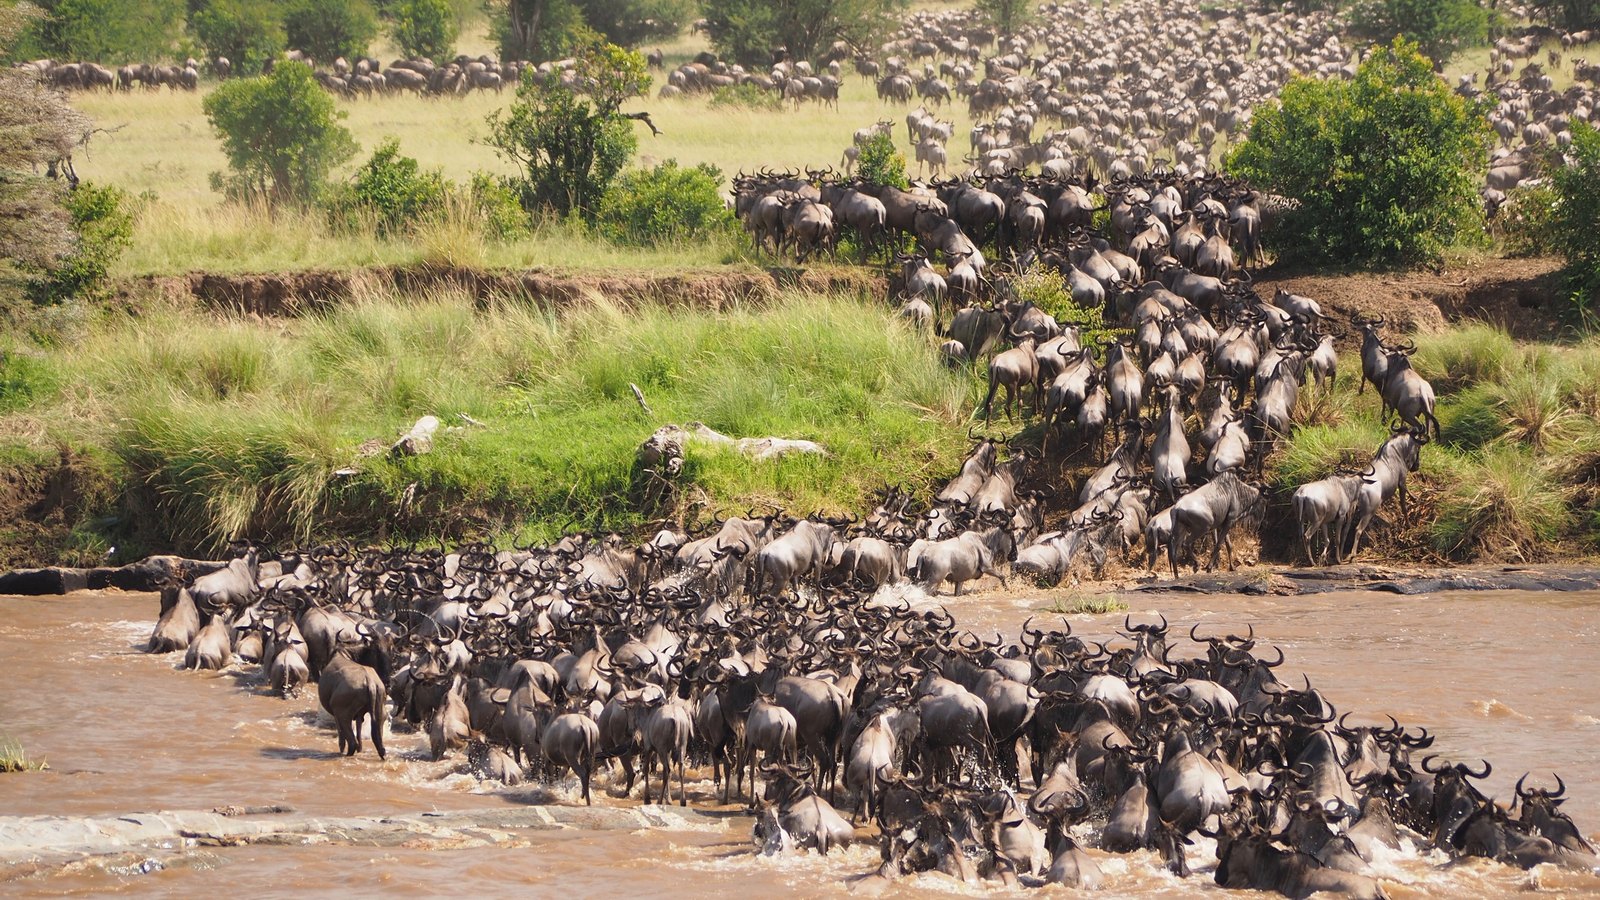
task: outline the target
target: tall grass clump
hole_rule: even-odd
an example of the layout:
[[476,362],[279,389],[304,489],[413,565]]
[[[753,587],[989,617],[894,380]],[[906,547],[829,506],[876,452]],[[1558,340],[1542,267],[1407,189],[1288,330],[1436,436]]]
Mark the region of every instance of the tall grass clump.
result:
[[1271,482],[1278,490],[1292,490],[1300,485],[1321,479],[1337,471],[1357,471],[1366,467],[1373,455],[1388,437],[1388,431],[1374,420],[1366,418],[1354,418],[1335,425],[1321,425],[1298,428],[1291,437],[1283,442],[1281,452],[1275,457],[1269,476]]
[[1522,353],[1508,333],[1493,325],[1473,323],[1450,329],[1444,333],[1417,338],[1417,351],[1412,359],[1412,365],[1422,377],[1428,380],[1439,394],[1450,394],[1478,384],[1496,381],[1523,364]]
[[20,744],[14,739],[6,738],[0,740],[0,773],[17,773],[31,771],[43,771],[49,768],[48,763],[42,759],[29,757]]
[[1467,459],[1458,475],[1443,484],[1429,538],[1435,549],[1451,558],[1526,561],[1538,558],[1566,533],[1573,521],[1562,487],[1547,464],[1525,449],[1508,445],[1491,447]]

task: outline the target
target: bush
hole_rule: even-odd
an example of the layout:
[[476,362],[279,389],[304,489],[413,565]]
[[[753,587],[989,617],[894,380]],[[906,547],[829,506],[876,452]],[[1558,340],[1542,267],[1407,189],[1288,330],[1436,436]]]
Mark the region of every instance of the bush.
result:
[[703,238],[712,234],[731,230],[735,224],[733,214],[725,205],[720,194],[722,175],[716,167],[704,164],[689,168],[680,167],[674,159],[652,168],[632,171],[622,176],[607,192],[598,212],[598,224],[603,234],[615,241],[636,244],[654,244]]
[[231,61],[233,73],[239,75],[258,75],[267,61],[280,55],[287,45],[284,27],[277,7],[269,0],[212,0],[193,16],[193,28],[207,56],[213,59],[221,55]]
[[110,268],[120,254],[132,244],[133,227],[132,200],[121,188],[83,182],[74,190],[67,193],[64,200],[77,239],[74,247],[57,265],[31,278],[27,288],[28,297],[38,306],[51,306],[75,299],[93,301],[103,299],[108,293]]
[[357,146],[350,132],[337,122],[347,114],[337,109],[333,97],[316,82],[309,67],[298,63],[277,64],[269,76],[225,82],[202,101],[207,118],[221,137],[232,174],[213,173],[213,186],[235,197],[259,197],[274,201],[309,202],[319,193],[332,169],[355,154]]
[[857,176],[867,182],[907,189],[909,185],[904,156],[898,152],[891,136],[875,133],[861,148],[857,164]]
[[1557,213],[1558,194],[1548,182],[1514,187],[1490,224],[1503,244],[1507,253],[1520,256],[1540,256],[1558,253],[1554,224]]
[[331,199],[327,204],[331,221],[335,227],[360,227],[363,217],[369,217],[381,235],[405,231],[426,216],[438,211],[447,198],[450,186],[438,170],[423,172],[415,159],[400,155],[398,142],[391,138],[382,143],[356,172],[353,182],[339,190],[330,191]]
[[1282,91],[1279,101],[1256,110],[1248,140],[1231,153],[1226,167],[1263,188],[1298,199],[1303,205],[1268,232],[1267,239],[1285,259],[1306,262],[1381,265],[1406,264],[1436,260],[1444,248],[1482,232],[1477,189],[1485,168],[1491,135],[1480,104],[1454,94],[1411,43],[1398,39],[1361,63],[1352,82],[1295,77]]
[[501,240],[517,237],[528,233],[530,224],[528,215],[519,202],[517,192],[508,187],[503,180],[482,172],[474,173],[469,189],[470,198],[481,216],[485,235],[491,238]]
[[526,72],[512,106],[489,116],[490,137],[486,142],[523,171],[514,183],[525,209],[592,217],[609,186],[630,159],[636,147],[632,117],[619,111],[621,104],[642,94],[650,84],[643,57],[611,44],[592,45],[579,55],[576,68],[577,83],[589,85],[583,96],[562,83],[559,70],[548,73]]
[[1052,316],[1062,327],[1077,326],[1080,331],[1080,341],[1083,346],[1095,345],[1103,339],[1117,336],[1121,330],[1106,327],[1103,311],[1084,309],[1076,304],[1063,276],[1057,271],[1035,266],[1023,274],[1012,279],[1009,284],[1019,300],[1029,301]]
[[298,0],[285,8],[284,25],[289,46],[303,51],[317,61],[328,63],[339,57],[350,59],[366,54],[369,46],[378,33],[377,15],[365,0]]
[[1592,319],[1600,299],[1600,228],[1595,224],[1600,222],[1600,130],[1574,117],[1570,126],[1573,139],[1568,154],[1572,165],[1553,168],[1550,174],[1551,184],[1557,199],[1550,222],[1552,243],[1565,258],[1574,307],[1580,313]]
[[709,105],[711,109],[744,109],[768,111],[778,111],[782,109],[782,97],[777,91],[765,90],[754,84],[745,83],[716,88],[712,93]]
[[457,22],[455,12],[448,0],[397,0],[388,8],[393,20],[391,32],[395,42],[406,57],[422,57],[444,60],[454,55],[454,46],[457,35]]

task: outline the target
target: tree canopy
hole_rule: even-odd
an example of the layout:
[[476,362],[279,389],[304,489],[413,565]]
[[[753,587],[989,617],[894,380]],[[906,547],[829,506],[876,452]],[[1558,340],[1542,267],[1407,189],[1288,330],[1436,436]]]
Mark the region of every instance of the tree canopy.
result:
[[219,133],[232,172],[231,176],[214,175],[215,186],[231,194],[263,197],[273,201],[308,202],[315,198],[332,169],[352,157],[357,149],[353,136],[338,122],[347,114],[337,109],[334,98],[315,81],[309,66],[288,61],[275,66],[271,75],[225,82],[203,100],[203,108],[214,129]]
[[288,44],[280,12],[272,0],[212,0],[193,15],[193,30],[209,58],[225,57],[232,63],[234,74],[247,75],[260,73],[266,61],[280,55]]
[[746,65],[767,65],[773,61],[773,52],[781,48],[793,59],[812,59],[835,41],[841,40],[856,46],[864,46],[892,30],[894,15],[905,6],[904,0],[705,0],[702,7],[708,33],[714,45],[722,55]]
[[1475,0],[1360,0],[1350,10],[1349,17],[1352,29],[1360,35],[1383,43],[1401,35],[1413,43],[1439,68],[1460,50],[1487,42],[1491,14]]
[[1299,200],[1302,205],[1267,236],[1282,255],[1304,261],[1365,264],[1401,264],[1434,259],[1444,248],[1482,228],[1476,189],[1486,168],[1491,136],[1481,105],[1452,93],[1413,44],[1398,38],[1389,46],[1376,49],[1359,67],[1353,81],[1295,78],[1286,85],[1278,101],[1256,109],[1248,139],[1229,156],[1227,168],[1264,188]]
[[609,185],[630,159],[636,147],[632,121],[648,119],[647,115],[622,113],[621,105],[647,91],[650,81],[643,57],[612,44],[596,43],[584,48],[577,56],[575,84],[584,86],[583,93],[563,83],[559,71],[543,74],[527,69],[512,106],[489,116],[490,136],[486,142],[518,166],[522,173],[514,182],[525,208],[591,217]]

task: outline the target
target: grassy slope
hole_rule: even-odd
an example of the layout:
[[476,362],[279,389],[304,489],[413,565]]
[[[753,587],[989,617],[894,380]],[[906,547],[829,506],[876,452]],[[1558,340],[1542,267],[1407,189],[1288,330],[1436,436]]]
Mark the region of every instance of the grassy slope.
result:
[[[1436,387],[1442,438],[1427,446],[1411,492],[1418,507],[1409,521],[1401,521],[1397,507],[1386,508],[1381,517],[1391,524],[1375,534],[1391,558],[1526,561],[1552,556],[1561,548],[1593,552],[1600,529],[1600,498],[1593,486],[1600,473],[1600,345],[1592,341],[1574,346],[1516,343],[1503,332],[1485,325],[1465,324],[1442,334],[1418,338],[1415,368]],[[1341,384],[1326,397],[1306,388],[1296,417],[1301,425],[1268,471],[1269,479],[1285,499],[1294,487],[1341,469],[1359,472],[1388,435],[1378,418],[1378,399],[1370,388],[1358,398],[1359,359],[1348,353],[1341,361]],[[1280,547],[1284,558],[1297,558],[1294,548]]]
[[[342,533],[367,539],[466,535],[537,539],[570,527],[631,529],[643,521],[632,465],[635,447],[659,425],[699,420],[728,435],[814,438],[833,453],[756,465],[729,453],[694,450],[685,471],[686,499],[724,510],[772,501],[803,511],[857,509],[886,480],[924,486],[959,463],[974,384],[942,368],[922,337],[907,332],[885,310],[856,299],[792,295],[767,308],[714,315],[650,307],[626,312],[599,301],[558,317],[521,305],[475,308],[469,297],[442,295],[357,301],[320,316],[285,322],[222,318],[188,309],[147,310],[138,318],[109,317],[80,341],[34,358],[24,380],[36,389],[0,419],[0,444],[48,464],[59,446],[121,483],[122,497],[112,507],[85,508],[73,544],[87,558],[116,541],[129,553],[167,548],[207,550],[242,532],[284,542]],[[363,441],[385,446],[421,415],[432,413],[446,423],[432,454],[412,458],[358,457]],[[655,413],[646,417],[627,386],[640,385]]]

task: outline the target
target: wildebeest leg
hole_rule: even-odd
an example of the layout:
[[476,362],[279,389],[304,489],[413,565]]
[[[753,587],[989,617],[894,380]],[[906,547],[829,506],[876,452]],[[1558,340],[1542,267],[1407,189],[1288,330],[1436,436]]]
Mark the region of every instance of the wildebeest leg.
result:
[[1231,542],[1231,526],[1224,525],[1219,534],[1219,543],[1226,543],[1228,556],[1229,571],[1234,571],[1236,567],[1234,549]]
[[590,762],[581,762],[578,771],[582,788],[582,791],[586,806],[592,806],[592,802],[590,790],[590,785],[592,770],[592,761]]
[[643,777],[643,802],[648,805],[651,801],[650,782],[653,765],[654,751],[647,749],[644,754],[642,771]]

